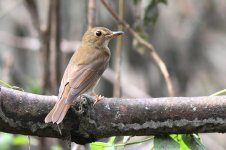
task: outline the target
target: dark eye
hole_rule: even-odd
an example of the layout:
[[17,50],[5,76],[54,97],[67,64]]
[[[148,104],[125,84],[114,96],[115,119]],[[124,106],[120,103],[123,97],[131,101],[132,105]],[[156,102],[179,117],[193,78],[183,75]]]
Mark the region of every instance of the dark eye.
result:
[[96,34],[96,36],[101,36],[102,35],[101,31],[97,31]]

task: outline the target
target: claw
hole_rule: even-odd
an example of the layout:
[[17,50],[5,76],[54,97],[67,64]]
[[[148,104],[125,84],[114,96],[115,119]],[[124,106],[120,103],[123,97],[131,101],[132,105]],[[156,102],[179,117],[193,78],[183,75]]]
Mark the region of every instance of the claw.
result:
[[93,105],[93,106],[98,102],[104,98],[104,96],[99,95],[95,95],[96,99]]

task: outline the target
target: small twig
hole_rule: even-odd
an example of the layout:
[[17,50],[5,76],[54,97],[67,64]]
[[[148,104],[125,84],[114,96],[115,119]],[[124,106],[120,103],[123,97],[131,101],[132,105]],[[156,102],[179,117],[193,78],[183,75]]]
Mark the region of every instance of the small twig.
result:
[[[11,34],[7,32],[0,31],[0,43],[11,47],[17,48],[21,50],[25,50],[38,51],[41,49],[42,44],[40,40],[36,38],[30,37],[23,37]],[[79,46],[80,45],[80,41],[74,41],[62,40],[60,46],[61,51],[65,53],[71,53],[75,51]]]
[[46,93],[49,89],[49,75],[50,71],[49,66],[49,52],[50,46],[49,41],[50,25],[50,9],[51,5],[50,7],[49,5],[48,18],[47,28],[45,28],[41,29],[40,27],[41,25],[39,19],[40,21],[38,14],[37,6],[34,0],[26,0],[25,3],[26,1],[27,8],[31,17],[33,24],[34,28],[36,29],[39,34],[41,55],[43,72],[42,82],[43,92]]
[[31,138],[28,134],[28,150],[31,150]]
[[149,137],[145,139],[133,142],[123,143],[113,145],[116,147],[121,147],[124,146],[122,147],[135,144],[143,143],[151,140],[155,137],[154,136],[150,136],[152,137]]
[[35,51],[40,50],[40,42],[37,38],[27,37],[22,37],[15,35],[5,32],[0,31],[0,43],[3,44],[8,45],[6,46],[14,47],[20,49],[26,49]]
[[[141,89],[136,86],[132,84],[128,81],[124,80],[122,80],[121,88],[125,90],[122,91],[122,95],[124,95],[126,97],[150,97],[150,95],[149,95]],[[104,72],[103,77],[103,78],[112,83],[114,83],[116,79],[116,75],[114,71],[111,69],[109,68]]]
[[96,9],[96,0],[88,0],[88,12],[87,17],[88,25],[88,29],[94,27],[96,23],[95,22],[96,14],[95,16],[96,11],[95,13]]
[[1,19],[2,19],[14,10],[20,5],[22,4],[24,0],[19,0],[17,1],[13,1],[9,2],[12,4],[10,5],[9,5],[5,8],[5,6],[3,6],[4,8],[2,11],[1,9],[0,18]]
[[61,24],[60,17],[60,0],[51,0],[50,3],[50,21],[50,43],[50,59],[49,57],[50,63],[49,61],[50,67],[50,85],[51,93],[56,95],[60,81],[60,43],[61,39],[60,24]]
[[124,26],[137,41],[138,43],[142,45],[148,49],[151,56],[154,60],[155,62],[158,66],[160,70],[163,75],[166,82],[167,88],[169,95],[170,96],[174,96],[174,91],[171,79],[169,73],[165,64],[160,57],[153,46],[145,40],[137,33],[133,30],[127,22],[122,19],[114,12],[112,8],[106,1],[107,0],[101,0],[102,3],[106,8],[109,12],[118,22],[119,23]]
[[[115,56],[115,62],[114,67],[116,75],[116,79],[114,83],[114,87],[113,92],[114,97],[121,97],[121,66],[120,68],[121,64],[122,53],[123,41],[122,36],[121,36],[117,38],[117,42]],[[124,16],[124,7],[125,9],[124,2],[125,4],[124,0],[118,0],[118,8],[119,16],[122,20]],[[123,26],[120,24],[118,24],[118,31],[123,30]]]
[[33,25],[38,32],[40,32],[40,20],[39,18],[37,5],[35,0],[25,0],[25,4],[27,5],[27,8],[30,14]]
[[13,88],[13,86],[12,86],[6,82],[2,80],[0,80],[0,87],[2,85],[9,88]]
[[[14,58],[11,52],[7,52],[4,54],[3,52],[3,58],[2,56],[3,62],[1,68],[2,66],[0,73],[0,77],[2,72],[2,77],[1,77],[2,79],[5,83],[10,81],[10,76],[14,61]],[[1,79],[0,82],[1,84]]]
[[218,96],[222,95],[226,93],[226,89],[224,89],[222,90],[217,92],[211,95],[212,96]]

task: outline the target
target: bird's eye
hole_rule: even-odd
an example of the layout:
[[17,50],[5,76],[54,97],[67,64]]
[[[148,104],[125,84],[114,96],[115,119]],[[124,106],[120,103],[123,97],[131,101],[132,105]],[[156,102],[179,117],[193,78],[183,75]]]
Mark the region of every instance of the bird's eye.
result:
[[97,35],[98,37],[102,35],[101,31],[97,31],[96,33],[96,37]]

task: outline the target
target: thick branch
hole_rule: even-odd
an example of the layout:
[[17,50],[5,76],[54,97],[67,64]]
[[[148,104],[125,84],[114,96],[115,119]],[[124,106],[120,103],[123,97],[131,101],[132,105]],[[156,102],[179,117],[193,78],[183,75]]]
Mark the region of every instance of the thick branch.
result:
[[[47,137],[66,138],[70,135],[73,142],[84,144],[98,139],[116,135],[116,136],[127,135],[154,135],[176,133],[226,132],[226,96],[190,97],[172,97],[162,98],[130,99],[106,98],[93,106],[93,101],[92,97],[81,98],[79,103],[69,111],[64,121],[59,127],[63,133],[61,135],[56,125],[50,124],[46,124],[43,122],[44,118],[53,106],[58,97],[52,96],[45,96],[12,90],[4,87],[0,87],[0,131],[19,134],[42,136]],[[80,114],[77,110],[80,109]]]

